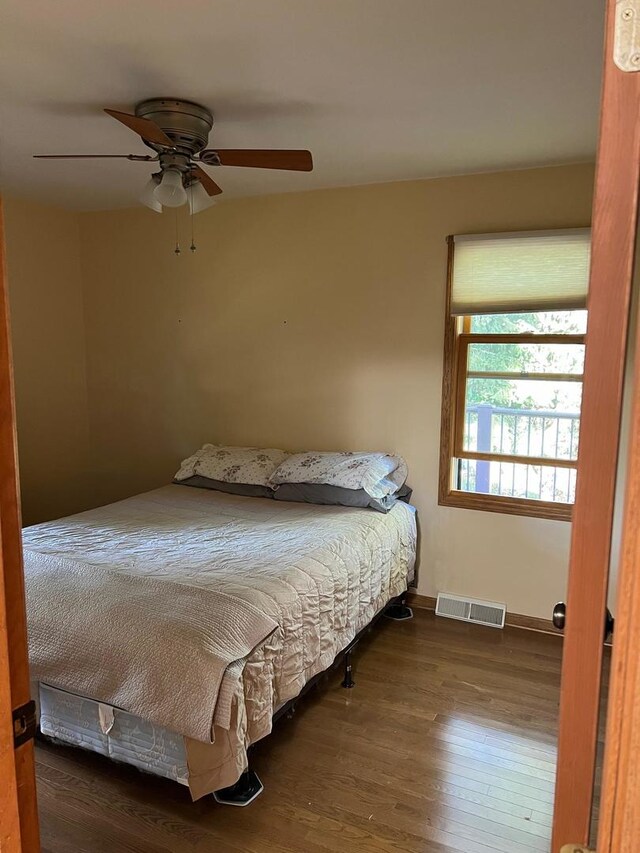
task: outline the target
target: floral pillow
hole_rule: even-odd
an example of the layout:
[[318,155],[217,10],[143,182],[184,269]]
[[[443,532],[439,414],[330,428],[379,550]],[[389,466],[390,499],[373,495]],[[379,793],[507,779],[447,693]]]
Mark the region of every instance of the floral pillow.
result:
[[175,477],[175,481],[181,481],[196,475],[223,482],[249,484],[266,486],[270,485],[270,477],[288,455],[282,450],[247,447],[233,447],[205,444],[201,449],[183,462]]
[[393,494],[404,484],[407,474],[407,465],[401,457],[383,453],[359,452],[309,452],[288,455],[271,477],[270,483],[275,486],[286,483],[304,483],[332,485],[355,490],[362,489],[373,498],[381,498]]

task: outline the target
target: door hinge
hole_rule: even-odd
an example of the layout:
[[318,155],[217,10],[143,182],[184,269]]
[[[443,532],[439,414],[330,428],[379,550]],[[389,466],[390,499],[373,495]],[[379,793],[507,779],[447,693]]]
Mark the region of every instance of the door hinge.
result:
[[617,67],[626,72],[640,71],[640,0],[616,0],[615,26],[614,37],[614,53],[613,58]]
[[560,853],[596,853],[596,851],[580,844],[567,844],[562,847]]
[[33,699],[12,711],[13,722],[14,742],[14,749],[31,740],[35,737],[37,725],[36,718],[36,705]]

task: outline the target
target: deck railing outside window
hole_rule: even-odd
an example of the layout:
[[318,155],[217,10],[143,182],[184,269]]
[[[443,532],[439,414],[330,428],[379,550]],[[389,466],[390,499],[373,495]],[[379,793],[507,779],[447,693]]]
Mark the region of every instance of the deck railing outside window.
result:
[[576,468],[554,465],[553,460],[576,460],[579,437],[580,414],[575,412],[494,407],[488,403],[466,406],[464,438],[464,449],[488,453],[549,458],[550,465],[533,465],[511,462],[457,459],[457,488],[462,491],[553,501],[572,502],[575,497]]

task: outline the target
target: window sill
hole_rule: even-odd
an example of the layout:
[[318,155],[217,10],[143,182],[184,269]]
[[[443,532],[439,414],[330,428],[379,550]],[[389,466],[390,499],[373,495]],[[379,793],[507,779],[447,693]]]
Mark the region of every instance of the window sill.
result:
[[515,515],[542,518],[561,521],[572,521],[573,504],[567,504],[484,494],[455,491],[451,491],[444,495],[440,495],[439,505],[453,507]]

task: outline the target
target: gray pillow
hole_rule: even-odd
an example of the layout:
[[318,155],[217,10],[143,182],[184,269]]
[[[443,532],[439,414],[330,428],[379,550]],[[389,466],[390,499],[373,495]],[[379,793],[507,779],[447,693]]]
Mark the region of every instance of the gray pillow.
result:
[[380,512],[387,513],[399,499],[410,497],[411,491],[408,487],[404,487],[393,495],[377,498],[372,497],[363,489],[353,489],[325,484],[293,483],[286,483],[278,486],[275,491],[274,496],[276,500],[295,502],[304,502],[325,505],[337,505],[364,508],[371,508]]
[[173,480],[176,484],[221,491],[226,493],[244,496],[274,498],[274,492],[272,488],[263,485],[239,483],[227,482],[216,480],[199,475],[195,475],[183,480]]

